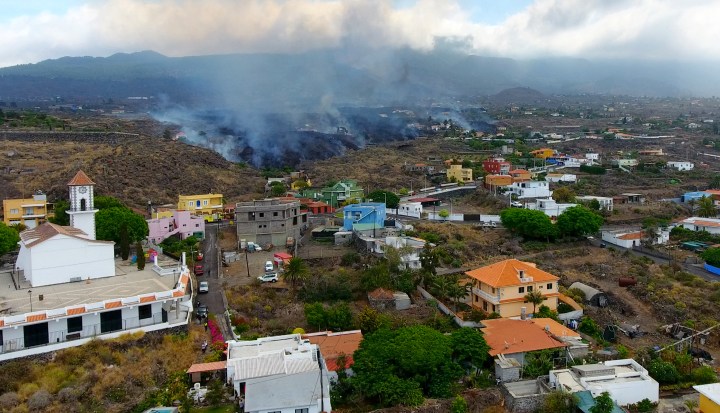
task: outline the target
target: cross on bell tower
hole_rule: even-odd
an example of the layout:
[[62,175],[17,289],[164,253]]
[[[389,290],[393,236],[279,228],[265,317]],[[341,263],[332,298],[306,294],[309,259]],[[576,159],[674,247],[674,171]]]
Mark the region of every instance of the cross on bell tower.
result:
[[70,205],[67,211],[70,218],[70,226],[81,230],[87,234],[90,239],[96,239],[95,226],[95,214],[97,211],[94,207],[94,187],[95,183],[80,169],[68,184],[69,189]]

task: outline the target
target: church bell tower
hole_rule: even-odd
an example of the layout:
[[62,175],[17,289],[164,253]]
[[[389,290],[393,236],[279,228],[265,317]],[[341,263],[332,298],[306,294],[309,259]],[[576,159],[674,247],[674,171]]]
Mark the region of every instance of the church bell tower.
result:
[[69,209],[66,211],[70,218],[70,226],[81,230],[87,234],[90,239],[96,240],[95,223],[95,214],[98,210],[94,209],[94,187],[95,183],[80,169],[72,180],[68,183],[70,204]]

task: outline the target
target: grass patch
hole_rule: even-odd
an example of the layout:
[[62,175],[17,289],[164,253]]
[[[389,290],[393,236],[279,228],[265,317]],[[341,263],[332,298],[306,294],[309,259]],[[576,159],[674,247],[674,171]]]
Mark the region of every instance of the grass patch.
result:
[[231,413],[236,412],[234,404],[225,404],[214,407],[208,406],[210,407],[195,408],[194,406],[191,410],[191,413]]

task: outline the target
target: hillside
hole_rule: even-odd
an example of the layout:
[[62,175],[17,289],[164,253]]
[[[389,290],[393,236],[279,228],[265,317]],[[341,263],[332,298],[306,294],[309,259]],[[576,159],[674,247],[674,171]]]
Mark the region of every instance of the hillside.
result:
[[[0,156],[3,160],[0,172],[0,198],[30,196],[34,190],[43,190],[51,200],[66,198],[67,194],[66,184],[78,169],[83,169],[96,183],[96,193],[119,198],[133,208],[144,210],[149,200],[155,204],[176,203],[178,194],[194,194],[214,192],[222,193],[229,202],[260,196],[264,183],[257,170],[227,161],[220,155],[210,150],[156,137],[108,134],[89,142],[89,137],[82,134],[65,135],[61,134],[0,134]],[[40,138],[31,141],[32,137]]]

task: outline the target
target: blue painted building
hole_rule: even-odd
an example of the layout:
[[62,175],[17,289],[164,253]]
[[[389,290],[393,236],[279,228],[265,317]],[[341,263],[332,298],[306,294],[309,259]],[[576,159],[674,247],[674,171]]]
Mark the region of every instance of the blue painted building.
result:
[[706,192],[702,191],[699,191],[695,192],[689,192],[682,195],[681,196],[681,202],[685,203],[691,200],[696,200],[696,201],[704,197],[711,197],[712,195]]
[[354,204],[348,205],[343,208],[343,227],[347,230],[352,230],[354,224],[371,224],[378,228],[383,228],[386,217],[386,207],[385,203],[369,202]]

